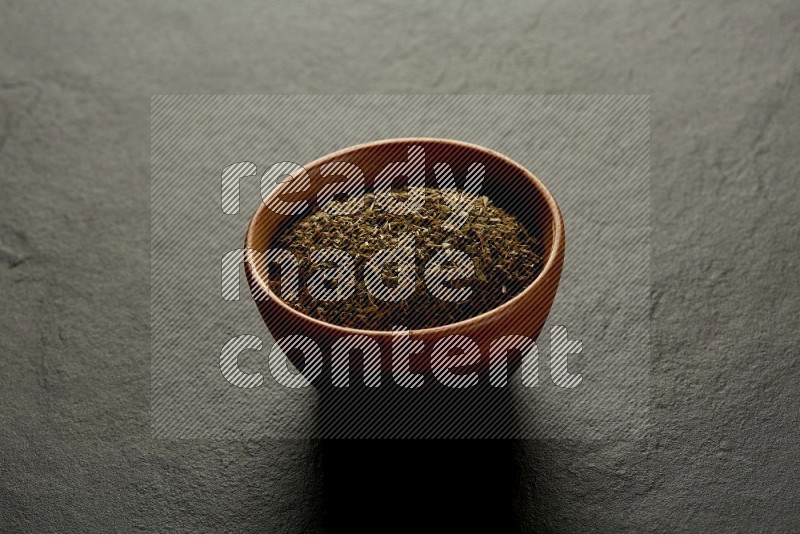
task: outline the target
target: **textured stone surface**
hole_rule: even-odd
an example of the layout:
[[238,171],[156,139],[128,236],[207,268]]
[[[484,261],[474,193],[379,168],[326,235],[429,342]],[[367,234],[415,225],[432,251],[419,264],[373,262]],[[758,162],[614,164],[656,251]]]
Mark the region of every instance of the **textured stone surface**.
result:
[[[156,441],[149,437],[149,103],[155,93],[461,92],[466,93],[643,93],[652,95],[652,427],[646,438],[625,442],[543,441],[474,449],[416,445],[416,451],[441,458],[475,458],[489,451],[501,456],[480,463],[475,478],[439,471],[394,470],[392,477],[417,477],[426,487],[455,492],[473,482],[472,493],[495,495],[494,510],[502,514],[501,499],[514,500],[524,530],[564,531],[797,531],[800,527],[798,480],[798,294],[800,87],[800,7],[795,0],[752,2],[511,2],[502,6],[466,2],[445,4],[336,1],[320,5],[307,1],[272,3],[151,2],[47,3],[0,1],[0,285],[4,301],[0,317],[0,527],[4,531],[187,530],[320,531],[326,506],[357,523],[359,509],[332,486],[319,484],[323,472],[359,496],[373,495],[373,512],[389,487],[355,469],[336,472],[337,462],[360,458],[352,449],[299,441],[224,442]],[[459,501],[451,496],[446,513],[479,516],[478,500]],[[410,502],[385,512],[403,515],[423,502]]]

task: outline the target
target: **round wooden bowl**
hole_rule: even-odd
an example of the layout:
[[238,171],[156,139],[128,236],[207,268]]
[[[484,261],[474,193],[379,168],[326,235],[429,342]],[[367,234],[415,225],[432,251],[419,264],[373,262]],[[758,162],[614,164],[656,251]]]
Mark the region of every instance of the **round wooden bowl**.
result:
[[[361,330],[345,327],[315,319],[292,308],[271,292],[268,283],[268,267],[257,260],[259,251],[265,251],[283,226],[298,217],[277,213],[268,207],[275,198],[287,201],[302,199],[308,201],[307,213],[317,206],[317,194],[325,185],[342,179],[321,177],[320,169],[323,165],[337,161],[355,164],[363,171],[367,187],[371,186],[377,174],[389,164],[407,161],[409,146],[423,147],[427,187],[437,187],[433,166],[438,163],[449,164],[457,181],[466,176],[467,168],[474,163],[481,163],[486,170],[481,192],[518,219],[541,240],[544,252],[544,267],[522,292],[496,308],[460,322],[406,332],[411,339],[423,341],[425,349],[409,358],[411,373],[431,372],[431,352],[436,343],[449,336],[467,336],[479,345],[482,359],[469,367],[483,374],[487,373],[491,343],[504,336],[516,335],[537,339],[553,303],[561,275],[565,244],[565,231],[561,212],[552,194],[531,172],[509,158],[490,149],[454,140],[426,138],[402,138],[377,141],[354,146],[325,156],[305,165],[311,183],[305,188],[298,187],[298,174],[291,175],[277,186],[259,206],[249,225],[245,242],[246,273],[252,294],[267,328],[276,340],[289,336],[300,335],[312,340],[320,347],[325,363],[330,364],[330,347],[344,336],[366,336],[376,341],[381,349],[381,370],[388,373],[392,368],[392,351],[397,348],[399,332]],[[302,359],[294,351],[286,356],[296,365],[302,367]],[[363,358],[351,358],[356,369],[363,363]],[[510,364],[520,357],[512,351]]]

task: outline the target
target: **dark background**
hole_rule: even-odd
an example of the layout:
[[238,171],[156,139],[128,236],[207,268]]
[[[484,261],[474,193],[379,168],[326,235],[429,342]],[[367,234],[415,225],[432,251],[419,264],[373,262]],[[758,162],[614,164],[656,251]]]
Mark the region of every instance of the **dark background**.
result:
[[[799,259],[800,7],[796,0],[679,2],[397,2],[131,2],[41,2],[2,0],[0,4],[0,350],[0,528],[4,531],[323,531],[328,526],[371,518],[374,529],[425,520],[415,510],[437,511],[443,524],[565,532],[800,531],[797,330],[800,314],[797,265]],[[614,93],[652,95],[652,374],[651,427],[645,438],[630,441],[425,442],[344,444],[301,441],[157,441],[150,438],[149,269],[149,96],[164,93]],[[414,482],[401,493],[399,481]]]

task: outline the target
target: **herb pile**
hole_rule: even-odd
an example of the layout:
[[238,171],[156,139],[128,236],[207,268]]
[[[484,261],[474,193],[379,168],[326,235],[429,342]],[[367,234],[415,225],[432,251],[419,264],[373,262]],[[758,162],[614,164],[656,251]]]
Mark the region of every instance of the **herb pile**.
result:
[[[423,189],[424,202],[421,208],[410,214],[398,215],[383,209],[388,200],[402,201],[418,190],[399,190],[361,195],[344,201],[331,200],[333,210],[319,210],[291,224],[274,238],[271,247],[289,250],[297,257],[301,282],[299,297],[286,303],[306,315],[337,325],[368,330],[388,330],[400,325],[410,329],[430,328],[463,320],[488,311],[517,295],[538,275],[543,266],[541,244],[515,218],[496,206],[485,196],[474,196],[459,190]],[[383,301],[370,294],[364,281],[364,266],[377,252],[397,247],[402,234],[414,235],[416,289],[407,299],[397,302]],[[313,251],[325,248],[336,248],[353,256],[355,267],[355,290],[351,296],[342,300],[326,301],[316,299],[308,292],[307,283],[316,268],[331,266],[323,264],[312,265],[310,258]],[[471,294],[466,300],[454,302],[439,299],[426,288],[424,272],[429,260],[439,251],[450,248],[460,250],[473,260],[473,276],[444,283],[450,288],[471,287]],[[468,214],[458,229],[445,228],[453,203],[446,195],[461,195]],[[383,270],[384,283],[389,287],[396,275],[389,263]],[[270,275],[270,290],[280,296],[280,277]],[[341,213],[357,206],[357,211],[349,215],[333,215],[330,211]]]

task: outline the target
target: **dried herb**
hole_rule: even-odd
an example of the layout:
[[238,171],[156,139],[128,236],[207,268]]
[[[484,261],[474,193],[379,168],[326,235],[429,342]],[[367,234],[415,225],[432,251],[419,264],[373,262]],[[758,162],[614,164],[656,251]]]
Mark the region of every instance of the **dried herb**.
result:
[[[307,315],[334,324],[366,330],[387,330],[399,325],[413,329],[433,327],[460,321],[491,310],[521,292],[538,274],[542,267],[542,251],[539,242],[515,218],[496,206],[485,196],[472,196],[463,191],[423,188],[367,194],[343,201],[331,200],[331,209],[321,209],[291,224],[275,237],[271,246],[289,250],[297,257],[301,282],[300,298],[286,303]],[[385,302],[368,291],[364,274],[365,266],[377,252],[397,247],[402,235],[413,235],[415,289],[409,297],[397,302]],[[328,248],[343,250],[353,257],[355,268],[355,289],[347,299],[327,301],[313,298],[307,282],[317,269],[334,267],[330,262],[311,264],[312,252]],[[445,249],[460,250],[473,260],[473,276],[444,283],[452,289],[471,287],[471,293],[466,300],[451,302],[435,297],[426,286],[424,270],[433,256]],[[412,194],[422,194],[424,199],[421,208],[409,214],[398,215],[385,209],[386,203],[407,201]],[[464,223],[455,229],[445,226],[454,204],[452,195],[462,195],[460,207],[466,206]],[[396,266],[390,263],[381,272],[382,280],[389,288],[398,283]],[[270,289],[280,296],[280,277],[270,275]],[[325,287],[336,288],[337,280]],[[348,215],[334,215],[346,211],[355,213]],[[442,267],[451,267],[446,261]]]

